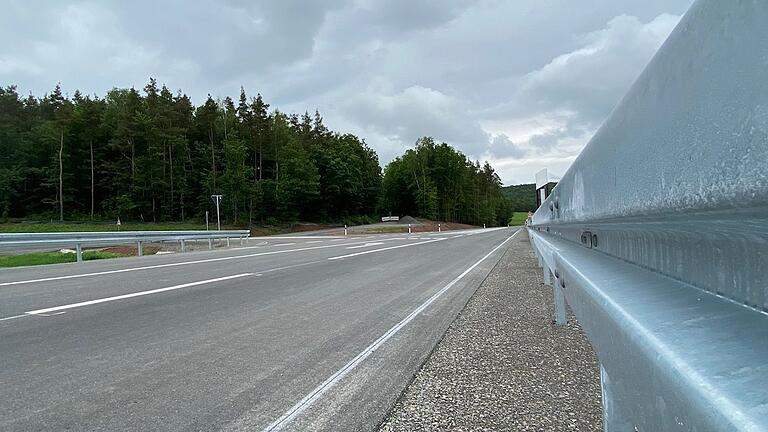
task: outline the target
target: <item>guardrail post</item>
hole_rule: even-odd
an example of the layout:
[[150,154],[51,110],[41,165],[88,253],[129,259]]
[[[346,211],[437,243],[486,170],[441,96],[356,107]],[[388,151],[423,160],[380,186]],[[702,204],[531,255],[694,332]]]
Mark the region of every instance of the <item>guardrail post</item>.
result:
[[213,248],[212,238],[208,238],[208,244],[209,250],[212,250]]
[[228,237],[226,238],[227,246],[228,247],[230,247],[230,237]]
[[240,239],[240,246],[243,246],[244,244],[244,237],[241,236]]
[[76,261],[78,262],[82,262],[83,260],[82,251],[82,247],[80,243],[77,243],[76,246]]
[[143,256],[143,246],[142,241],[138,241],[137,244],[137,255],[139,256]]
[[180,249],[182,253],[184,253],[186,249],[185,246],[185,240],[181,239],[180,242]]
[[[555,278],[555,283],[552,284],[553,290],[553,298],[555,317],[555,324],[562,326],[567,324],[565,300],[563,290],[565,287],[565,281],[561,274],[560,275],[556,270],[554,274]],[[549,268],[545,267],[545,272],[549,272]]]
[[544,284],[548,286],[552,286],[551,277],[551,273],[549,268],[547,267],[546,266],[543,270],[544,280]]
[[602,395],[604,431],[630,431],[637,430],[633,424],[628,421],[619,411],[616,400],[613,394],[611,381],[602,364],[600,364],[600,374]]

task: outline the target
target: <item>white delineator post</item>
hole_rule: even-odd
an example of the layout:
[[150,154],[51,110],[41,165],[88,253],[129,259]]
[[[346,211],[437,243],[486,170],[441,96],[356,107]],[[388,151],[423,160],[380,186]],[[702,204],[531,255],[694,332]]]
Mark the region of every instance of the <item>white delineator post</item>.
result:
[[438,232],[441,232],[441,225],[439,222],[438,227]]
[[215,201],[216,202],[217,220],[217,228],[220,232],[221,229],[220,220],[220,202],[223,196],[224,195],[212,195],[212,197]]
[[411,225],[409,222],[408,227],[408,233],[411,234],[412,232]]

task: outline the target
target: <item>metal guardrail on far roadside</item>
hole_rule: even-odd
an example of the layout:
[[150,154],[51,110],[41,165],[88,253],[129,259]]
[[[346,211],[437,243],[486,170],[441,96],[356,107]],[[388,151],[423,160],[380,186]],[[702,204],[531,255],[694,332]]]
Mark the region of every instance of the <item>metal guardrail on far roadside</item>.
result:
[[243,241],[249,237],[250,232],[246,230],[224,230],[220,231],[135,231],[113,232],[67,232],[45,233],[6,233],[0,234],[0,248],[7,249],[34,246],[74,246],[78,263],[82,261],[82,247],[87,245],[136,243],[139,256],[143,255],[143,244],[150,242],[180,242],[181,253],[186,250],[186,242],[196,240],[208,240],[209,249],[213,249],[213,240],[222,239],[226,240],[229,246],[231,239],[239,239],[242,245]]
[[533,216],[528,232],[544,272],[544,281],[554,289],[557,322],[566,321],[564,298],[588,336],[599,358],[606,431],[768,431],[768,60],[768,1],[699,0],[695,3],[624,98]]

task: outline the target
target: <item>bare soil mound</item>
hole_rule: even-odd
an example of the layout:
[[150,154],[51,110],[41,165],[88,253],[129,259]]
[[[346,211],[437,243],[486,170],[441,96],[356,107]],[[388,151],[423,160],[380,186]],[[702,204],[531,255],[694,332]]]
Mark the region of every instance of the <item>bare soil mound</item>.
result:
[[420,221],[412,217],[408,216],[402,216],[397,223],[402,224],[406,224],[419,225],[423,224]]

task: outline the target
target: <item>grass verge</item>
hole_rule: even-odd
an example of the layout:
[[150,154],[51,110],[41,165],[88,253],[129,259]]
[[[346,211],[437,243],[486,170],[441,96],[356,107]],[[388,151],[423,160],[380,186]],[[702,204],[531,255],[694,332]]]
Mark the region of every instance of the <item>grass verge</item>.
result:
[[510,225],[524,225],[527,218],[527,212],[515,212],[512,217],[509,221]]
[[[76,257],[74,253],[48,252],[36,252],[16,255],[0,256],[0,267],[12,267],[29,266],[61,263],[76,262]],[[83,252],[83,260],[89,260],[106,259],[123,257],[128,255],[118,253],[90,250]]]

